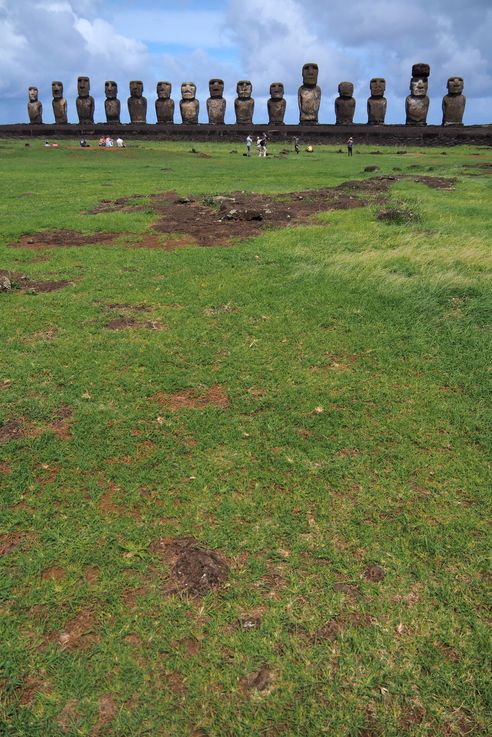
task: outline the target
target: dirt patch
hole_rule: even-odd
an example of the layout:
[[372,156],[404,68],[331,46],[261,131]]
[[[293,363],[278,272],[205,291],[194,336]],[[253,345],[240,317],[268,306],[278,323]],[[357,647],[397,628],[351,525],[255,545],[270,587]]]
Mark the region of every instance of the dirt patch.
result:
[[78,703],[76,699],[71,699],[66,704],[58,716],[57,723],[64,733],[68,733],[80,718],[80,716],[77,710]]
[[355,584],[344,582],[335,582],[333,585],[333,590],[338,593],[342,593],[354,601],[358,600],[360,597],[360,591],[359,587]]
[[12,468],[9,464],[5,463],[0,463],[0,474],[8,475],[9,474],[12,472]]
[[100,570],[97,566],[92,566],[85,569],[84,573],[84,577],[86,581],[90,586],[96,583],[100,575]]
[[227,394],[221,385],[215,385],[207,389],[193,388],[172,394],[158,393],[151,396],[150,399],[157,401],[164,407],[172,411],[178,411],[184,409],[202,409],[210,405],[213,405],[225,408],[229,405]]
[[383,568],[376,564],[372,564],[367,566],[364,570],[362,574],[367,581],[378,582],[382,581],[385,578],[386,574]]
[[51,579],[60,582],[65,577],[66,573],[65,568],[57,566],[52,566],[52,567],[45,569],[42,574],[42,580],[49,580]]
[[83,609],[76,617],[68,621],[65,626],[63,631],[58,635],[58,642],[63,649],[73,650],[76,649],[84,649],[98,642],[100,638],[94,631],[96,627],[95,616],[93,611],[89,609]]
[[125,590],[122,594],[122,599],[128,609],[132,611],[136,609],[138,605],[138,598],[146,596],[149,592],[148,587],[138,587],[136,588],[130,588]]
[[63,405],[55,411],[50,428],[61,440],[69,440],[71,436],[70,424],[73,415],[73,411],[71,407],[67,405]]
[[112,320],[104,327],[109,330],[136,329],[163,330],[164,326],[157,320],[143,321],[136,320],[135,318],[129,317],[120,317]]
[[271,681],[271,675],[270,670],[267,664],[263,664],[259,670],[249,674],[240,680],[240,685],[242,689],[246,691],[253,690],[259,691],[261,692],[267,690]]
[[114,241],[120,234],[108,233],[102,233],[84,234],[77,231],[67,230],[59,230],[47,231],[21,237],[19,240],[10,244],[11,247],[32,249],[78,247]]
[[4,556],[16,549],[23,543],[25,539],[23,535],[19,533],[12,533],[14,532],[0,535],[0,557]]
[[93,737],[97,737],[102,734],[106,733],[105,727],[114,719],[117,713],[117,708],[114,699],[111,695],[103,695],[99,701],[99,707],[98,718],[90,734]]
[[193,596],[203,596],[209,591],[221,587],[228,577],[230,570],[228,565],[218,553],[205,547],[193,538],[167,538],[155,541],[150,545],[150,551],[157,554],[169,566],[172,579],[172,586],[168,588],[167,593],[187,593]]
[[12,440],[17,440],[21,439],[25,437],[25,433],[23,427],[23,423],[19,420],[11,419],[13,420],[8,420],[5,424],[0,427],[0,444]]
[[76,283],[72,280],[34,280],[21,273],[13,272],[8,270],[0,269],[0,277],[5,276],[10,280],[13,290],[19,290],[23,292],[36,293],[46,293],[56,291],[69,285],[73,285]]
[[128,310],[142,312],[148,312],[152,310],[149,306],[141,304],[117,303],[113,303],[111,304],[103,305],[107,308],[113,310],[113,309],[122,310]]

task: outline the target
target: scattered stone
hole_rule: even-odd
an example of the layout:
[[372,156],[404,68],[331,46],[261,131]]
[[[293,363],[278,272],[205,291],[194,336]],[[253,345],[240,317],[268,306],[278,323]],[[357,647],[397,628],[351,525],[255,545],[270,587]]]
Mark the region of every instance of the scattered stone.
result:
[[5,275],[0,275],[0,292],[5,292],[10,291],[12,287],[10,279]]

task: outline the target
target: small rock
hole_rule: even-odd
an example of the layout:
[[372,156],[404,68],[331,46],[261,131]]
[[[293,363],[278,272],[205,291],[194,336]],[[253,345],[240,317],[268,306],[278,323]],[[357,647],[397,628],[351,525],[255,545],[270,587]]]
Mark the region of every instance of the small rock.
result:
[[4,292],[12,290],[11,289],[11,283],[10,279],[6,276],[0,276],[0,292]]

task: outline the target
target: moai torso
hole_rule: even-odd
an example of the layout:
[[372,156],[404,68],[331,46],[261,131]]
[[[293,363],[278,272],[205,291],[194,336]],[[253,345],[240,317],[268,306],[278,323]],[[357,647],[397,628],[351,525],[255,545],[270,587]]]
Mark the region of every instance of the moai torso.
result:
[[35,87],[29,87],[28,94],[29,94],[28,109],[29,120],[31,124],[42,124],[42,103],[38,99],[38,89]]
[[117,84],[113,81],[105,81],[105,93],[106,97],[105,104],[105,109],[106,119],[108,123],[120,123],[120,116],[121,106],[120,102],[117,98]]
[[353,84],[350,82],[342,82],[338,85],[339,96],[335,101],[335,109],[336,125],[349,125],[353,123],[353,119],[355,112],[356,101],[353,97]]
[[157,123],[165,124],[174,122],[174,117],[175,103],[170,97],[172,89],[171,83],[163,81],[157,82],[157,98],[155,102],[155,106],[157,121]]
[[226,107],[226,101],[223,96],[224,86],[223,80],[219,79],[211,79],[209,82],[209,88],[210,96],[207,100],[207,111],[209,124],[224,124]]
[[443,113],[442,126],[463,125],[463,119],[466,102],[466,97],[462,94],[464,85],[462,77],[453,77],[448,79],[447,87],[449,93],[443,97],[442,104],[442,111]]
[[317,85],[318,69],[318,64],[309,63],[304,65],[302,70],[303,80],[303,84],[298,90],[298,102],[300,114],[300,124],[317,124],[321,97],[321,88]]
[[52,104],[55,121],[56,124],[67,124],[67,104],[66,100],[63,96],[63,83],[56,81],[52,83],[52,89],[53,99]]
[[180,111],[183,124],[198,124],[199,106],[199,102],[196,98],[196,85],[192,82],[186,82],[181,84],[181,92],[182,98],[180,101]]
[[252,97],[252,85],[250,81],[246,80],[242,80],[237,83],[237,97],[234,102],[236,121],[237,124],[252,124],[254,109],[254,100]]
[[387,107],[387,101],[384,96],[386,83],[383,78],[373,78],[370,83],[371,95],[367,101],[368,124],[373,125],[380,125],[384,124]]
[[143,83],[140,81],[130,81],[130,96],[127,101],[130,118],[131,123],[146,123],[147,105],[147,99],[143,95]]
[[422,126],[427,125],[427,116],[430,102],[427,95],[428,87],[428,78],[430,71],[428,64],[415,64],[412,68],[412,76],[410,84],[410,90],[411,94],[407,96],[405,105],[406,113],[406,125]]
[[286,108],[286,102],[284,98],[284,84],[277,82],[270,85],[270,94],[271,96],[267,103],[268,114],[269,118],[269,124],[282,125],[284,124],[284,119]]

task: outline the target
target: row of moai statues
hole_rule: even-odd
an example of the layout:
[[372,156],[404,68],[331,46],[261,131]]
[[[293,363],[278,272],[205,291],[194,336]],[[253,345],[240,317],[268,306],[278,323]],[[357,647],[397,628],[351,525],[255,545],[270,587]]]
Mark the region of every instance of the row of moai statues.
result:
[[[428,64],[413,64],[410,91],[405,104],[407,125],[426,125],[429,106],[428,83],[430,68]],[[321,90],[317,83],[318,77],[318,64],[308,63],[303,66],[302,72],[303,82],[298,91],[299,123],[308,125],[317,124],[321,98]],[[448,93],[442,99],[443,125],[462,125],[466,99],[463,94],[463,79],[459,77],[450,77],[447,84]],[[387,102],[385,95],[386,83],[384,78],[376,77],[370,81],[370,96],[367,102],[368,125],[382,125],[385,121]],[[338,86],[339,95],[335,101],[335,122],[339,125],[349,125],[353,123],[356,105],[353,82],[341,82]],[[248,79],[237,82],[237,96],[234,102],[236,124],[252,125],[255,102],[252,95],[252,84]],[[209,83],[210,96],[206,102],[209,124],[224,124],[226,105],[223,79],[211,79]],[[94,124],[95,102],[90,93],[90,79],[82,75],[77,81],[78,91],[76,106],[80,126]],[[175,103],[171,97],[172,87],[171,82],[159,81],[156,88],[155,110],[158,124],[174,123]],[[198,124],[199,102],[196,96],[196,85],[192,82],[185,82],[181,84],[180,116],[183,124]],[[143,83],[139,81],[130,81],[130,96],[127,103],[131,123],[147,123],[147,100],[143,95]],[[284,86],[280,81],[270,84],[270,98],[267,103],[269,125],[283,125],[287,102],[284,98]],[[118,89],[115,81],[105,81],[105,111],[107,123],[120,123],[121,103],[117,97]],[[53,81],[52,86],[54,118],[57,124],[67,124],[67,102],[63,95],[63,84],[59,81]],[[38,88],[29,86],[28,114],[31,123],[42,123],[42,104],[38,98]]]

